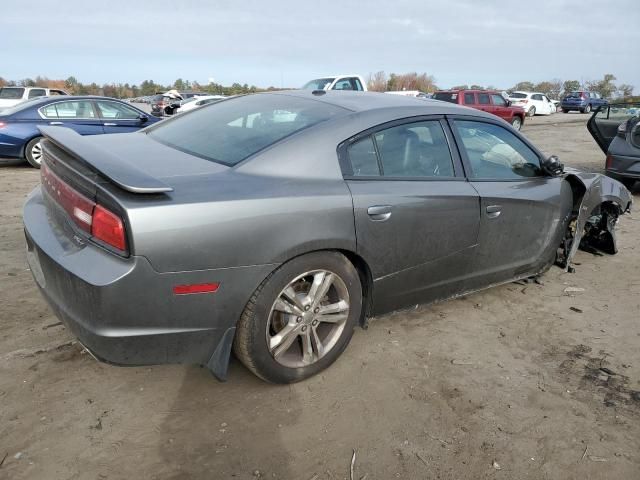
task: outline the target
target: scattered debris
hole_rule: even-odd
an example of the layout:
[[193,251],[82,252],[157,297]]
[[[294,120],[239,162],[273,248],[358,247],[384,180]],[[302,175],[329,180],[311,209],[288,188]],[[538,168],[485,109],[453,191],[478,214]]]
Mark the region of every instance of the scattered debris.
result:
[[497,470],[501,470],[501,466],[498,464],[496,460],[494,460],[492,464],[493,468]]
[[262,477],[262,473],[258,470],[257,469],[253,471],[253,476],[257,478],[261,478]]
[[606,462],[607,460],[606,458],[602,457],[589,455],[587,458],[592,461],[597,462]]
[[427,466],[429,466],[429,465],[426,459],[425,459],[417,452],[415,453],[418,459]]
[[585,449],[581,458],[582,461],[585,457],[587,452],[588,447],[588,443],[585,447]]
[[23,456],[23,452],[18,452],[14,455],[14,459],[19,459]]
[[573,307],[568,308],[572,311],[579,313],[583,313],[583,310],[579,308],[575,307],[571,306]]
[[564,293],[569,295],[572,294],[577,293],[581,293],[585,291],[585,289],[581,287],[577,287],[569,286],[571,287],[567,287],[564,289]]
[[318,474],[314,474],[309,480],[317,480],[319,476]]
[[356,455],[356,451],[354,448],[350,466],[350,480],[353,480],[354,478],[354,468]]
[[464,361],[465,360],[452,359],[451,362],[454,365],[474,365],[474,362]]
[[614,372],[613,371],[606,367],[601,367],[598,369],[608,375],[613,376],[618,374]]
[[57,322],[50,324],[44,326],[43,329],[44,330],[58,326],[63,325],[63,323],[59,321],[60,322]]
[[4,456],[0,462],[0,468],[2,467],[8,455],[8,451]]

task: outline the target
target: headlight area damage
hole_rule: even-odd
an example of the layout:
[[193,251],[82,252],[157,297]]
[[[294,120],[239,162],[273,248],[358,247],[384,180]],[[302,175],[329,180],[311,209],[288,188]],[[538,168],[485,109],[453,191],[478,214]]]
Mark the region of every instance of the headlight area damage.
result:
[[601,252],[609,254],[617,253],[615,229],[619,216],[630,211],[633,200],[629,191],[619,182],[602,174],[582,172],[566,167],[564,174],[565,178],[571,185],[573,192],[574,203],[567,229],[556,258],[556,264],[568,271],[573,272],[572,260],[579,248],[590,253],[596,253]]

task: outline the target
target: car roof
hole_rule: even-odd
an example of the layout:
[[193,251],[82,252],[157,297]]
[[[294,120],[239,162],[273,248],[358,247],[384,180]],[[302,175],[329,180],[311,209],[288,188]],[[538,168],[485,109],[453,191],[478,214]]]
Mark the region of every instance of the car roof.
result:
[[390,109],[402,107],[421,107],[425,115],[446,113],[453,114],[483,114],[481,111],[451,103],[430,99],[425,99],[400,95],[390,95],[379,92],[365,92],[357,91],[292,90],[262,93],[260,95],[285,95],[308,99],[330,104],[355,112],[361,112],[384,109]]
[[72,95],[54,95],[52,96],[47,96],[39,97],[37,101],[32,102],[31,105],[42,103],[45,103],[53,101],[62,101],[85,100],[108,100],[122,102],[122,100],[111,97],[108,97],[93,95],[76,96]]

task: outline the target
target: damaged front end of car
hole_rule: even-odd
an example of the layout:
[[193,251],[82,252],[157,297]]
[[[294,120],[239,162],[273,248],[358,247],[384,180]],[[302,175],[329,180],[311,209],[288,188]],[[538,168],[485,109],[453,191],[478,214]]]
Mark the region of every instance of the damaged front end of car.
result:
[[574,271],[572,260],[578,249],[597,254],[601,253],[612,254],[617,253],[616,236],[615,229],[619,216],[630,211],[633,200],[631,194],[624,185],[613,179],[598,173],[583,172],[568,168],[563,173],[565,179],[571,186],[573,193],[574,204],[563,241],[559,247],[556,259],[556,264],[570,272]]

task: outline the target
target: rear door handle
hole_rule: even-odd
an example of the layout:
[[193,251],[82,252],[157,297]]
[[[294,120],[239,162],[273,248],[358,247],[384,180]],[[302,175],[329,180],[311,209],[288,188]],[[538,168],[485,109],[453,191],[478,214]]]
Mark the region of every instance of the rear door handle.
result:
[[51,125],[63,125],[63,122],[55,121],[53,122],[48,123]]
[[372,206],[368,207],[367,212],[371,220],[378,221],[384,221],[391,217],[391,213],[392,207],[389,205],[378,205],[376,206]]
[[491,218],[497,218],[501,213],[502,207],[499,205],[490,205],[486,207],[486,212],[488,217]]

